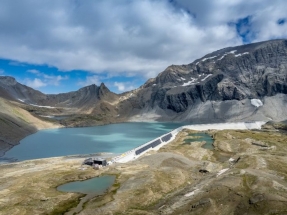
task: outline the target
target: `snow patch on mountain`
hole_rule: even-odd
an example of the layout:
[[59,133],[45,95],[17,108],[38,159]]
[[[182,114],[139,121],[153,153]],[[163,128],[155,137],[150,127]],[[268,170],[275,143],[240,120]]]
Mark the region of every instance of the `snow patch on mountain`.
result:
[[251,99],[251,104],[256,107],[264,106],[263,105],[263,104],[261,100],[257,99]]
[[29,105],[37,107],[50,108],[55,108],[57,107],[48,106],[44,106],[32,104]]
[[237,50],[233,50],[229,52],[227,52],[224,54],[223,55],[220,59],[217,60],[222,60],[226,55],[230,54],[234,54]]
[[243,55],[249,54],[249,52],[246,52],[242,53],[235,55],[235,57],[239,57]]
[[208,74],[206,77],[201,80],[201,81],[205,81],[208,77],[212,76],[212,74]]
[[211,57],[210,57],[202,59],[203,62],[210,59],[216,58],[218,56],[213,56]]
[[199,79],[193,78],[190,79],[192,80],[182,84],[182,86],[186,86],[193,85],[199,82],[195,82]]

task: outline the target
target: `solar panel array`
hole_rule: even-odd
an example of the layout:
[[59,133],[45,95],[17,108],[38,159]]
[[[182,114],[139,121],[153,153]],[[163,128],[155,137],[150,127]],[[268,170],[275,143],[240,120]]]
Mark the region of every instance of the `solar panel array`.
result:
[[152,148],[154,148],[160,144],[161,144],[161,140],[159,139],[157,139],[157,140],[153,142],[150,144]]
[[165,142],[169,141],[171,139],[172,135],[170,132],[169,134],[168,134],[161,138],[162,141]]
[[144,146],[141,148],[136,150],[135,153],[137,155],[141,154],[143,152],[152,147],[153,148],[157,146],[162,142],[160,141],[162,140],[158,139],[149,144]]

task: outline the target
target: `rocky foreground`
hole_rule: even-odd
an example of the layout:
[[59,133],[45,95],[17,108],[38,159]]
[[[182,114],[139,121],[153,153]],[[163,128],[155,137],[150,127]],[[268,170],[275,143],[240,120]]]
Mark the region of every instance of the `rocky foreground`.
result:
[[102,174],[113,174],[117,176],[116,183],[105,195],[93,198],[85,204],[83,210],[78,214],[195,214],[287,214],[287,151],[286,147],[287,135],[283,130],[276,130],[273,125],[266,125],[264,130],[242,131],[231,130],[219,131],[208,131],[215,138],[214,150],[205,149],[201,147],[205,142],[188,143],[189,134],[195,131],[185,130],[178,134],[175,140],[158,151],[149,153],[135,161],[124,164],[116,164],[100,170],[95,170],[88,168],[84,170],[79,167],[84,158],[52,158],[0,165],[0,214],[62,214],[77,206],[82,195],[69,193],[63,193],[56,190],[57,186],[69,181],[82,180]]

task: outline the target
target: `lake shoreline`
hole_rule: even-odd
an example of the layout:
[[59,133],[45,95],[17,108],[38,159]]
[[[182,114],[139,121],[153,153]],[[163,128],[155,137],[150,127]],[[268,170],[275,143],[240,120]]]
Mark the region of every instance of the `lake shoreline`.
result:
[[40,131],[45,130],[61,128],[63,129],[68,128],[80,128],[87,127],[102,126],[111,124],[115,124],[128,122],[130,121],[124,121],[122,122],[115,122],[113,123],[109,122],[101,124],[97,124],[90,126],[60,126],[59,124],[55,124],[55,126],[47,128],[37,129],[33,130],[33,132],[31,132],[20,135],[13,137],[12,137],[10,141],[7,140],[2,138],[1,141],[9,146],[8,148],[0,149],[0,160],[5,156],[6,152],[10,150],[14,147],[20,144],[21,141],[27,137],[36,133]]
[[[91,200],[86,204],[83,212],[87,214],[104,214],[103,211],[123,212],[130,209],[131,213],[136,209],[147,211],[169,210],[169,207],[165,207],[166,199],[170,198],[170,203],[176,205],[179,199],[184,204],[189,196],[190,205],[198,204],[196,198],[203,195],[213,199],[218,199],[217,191],[218,187],[221,193],[226,193],[226,185],[234,189],[238,184],[238,180],[246,179],[244,171],[252,173],[260,168],[266,168],[263,163],[251,162],[255,158],[260,160],[264,152],[263,158],[273,159],[273,154],[279,153],[275,160],[281,158],[283,146],[281,142],[276,143],[277,149],[271,146],[269,150],[261,151],[259,146],[252,144],[255,139],[259,141],[272,140],[277,137],[279,142],[284,137],[266,131],[252,130],[228,130],[218,131],[212,130],[206,132],[215,136],[216,150],[209,150],[202,148],[203,141],[189,145],[184,144],[184,140],[189,137],[189,133],[198,133],[184,128],[177,136],[175,140],[156,151],[150,151],[139,158],[128,163],[117,163],[96,171],[89,167],[85,170],[79,169],[83,158],[67,156],[63,157],[24,161],[13,164],[0,165],[0,169],[3,174],[1,181],[6,188],[0,190],[1,198],[9,210],[14,210],[13,208],[20,208],[24,205],[31,205],[28,209],[36,211],[39,209],[33,203],[39,204],[46,212],[50,211],[50,204],[56,209],[61,206],[61,202],[70,201],[79,197],[77,195],[63,194],[55,191],[57,186],[71,181],[85,180],[99,175],[114,174],[119,176],[116,182],[118,189]],[[238,155],[243,156],[238,164],[233,164],[235,168],[228,169],[230,164]],[[29,197],[24,200],[18,199],[22,191]],[[221,179],[226,177],[228,183],[221,186]],[[225,159],[221,160],[218,153],[223,153]],[[276,180],[283,184],[283,180],[278,176]],[[237,141],[241,141],[240,148],[237,148]],[[217,205],[227,203],[221,200]],[[254,192],[260,192],[258,188],[254,188]],[[208,173],[201,173],[200,170],[206,170]],[[249,201],[244,197],[244,202]],[[251,149],[254,153],[249,153]],[[135,210],[133,214],[138,214]],[[194,189],[195,185],[198,190]]]
[[[40,131],[49,130],[57,128],[61,129],[88,128],[99,127],[109,125],[113,125],[124,124],[128,125],[128,123],[147,123],[165,125],[171,124],[175,125],[172,129],[176,130],[180,128],[188,128],[193,130],[202,131],[213,129],[221,130],[224,129],[246,129],[255,128],[260,129],[261,127],[265,122],[260,122],[246,123],[242,122],[232,123],[219,123],[207,124],[187,125],[183,126],[185,125],[179,123],[161,122],[157,122],[153,121],[149,122],[132,122],[126,121],[128,122],[118,123],[108,123],[104,125],[98,125],[90,127],[72,127],[74,128],[65,127],[59,128],[59,127],[44,129],[39,130],[38,132]],[[4,156],[8,151],[12,150],[13,147],[12,147],[4,153],[4,155],[0,156],[0,162],[10,161],[14,162],[15,160],[19,160],[18,158],[14,156],[6,157]],[[50,156],[46,157],[41,158],[56,157],[62,157],[60,156],[62,155],[59,154]],[[39,159],[42,157],[34,157],[36,158],[30,158],[20,159],[20,160]],[[108,152],[110,152],[105,150],[101,150],[93,153]],[[78,154],[78,152],[74,153],[68,154],[62,156],[73,155]],[[159,136],[155,136],[152,138],[157,138],[163,134],[164,134],[164,132],[157,135]],[[79,153],[85,155],[91,153],[84,152],[86,153]],[[166,130],[167,133],[170,130]],[[122,152],[117,152],[119,153],[123,153],[124,151]],[[174,134],[178,132],[177,130]],[[181,126],[182,127],[177,127],[177,126]],[[36,131],[34,134],[37,133]],[[33,148],[30,149],[33,150]]]
[[126,122],[122,123],[107,124],[103,126],[83,127],[79,128],[49,129],[41,130],[34,134],[27,137],[21,141],[21,143],[7,152],[0,159],[14,158],[20,161],[41,158],[56,157],[70,155],[87,154],[104,152],[119,153],[123,153],[150,140],[170,131],[184,124],[176,123],[166,123],[168,122],[161,123],[131,122]]

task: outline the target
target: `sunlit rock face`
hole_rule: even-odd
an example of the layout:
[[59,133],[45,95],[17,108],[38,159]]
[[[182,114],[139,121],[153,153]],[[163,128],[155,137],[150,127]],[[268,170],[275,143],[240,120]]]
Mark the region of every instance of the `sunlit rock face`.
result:
[[[16,100],[31,105],[50,107],[70,108],[79,113],[108,116],[112,119],[135,120],[190,121],[197,123],[232,121],[261,120],[287,120],[286,108],[287,82],[287,40],[273,40],[269,41],[222,49],[209,54],[186,65],[171,65],[156,77],[147,81],[144,85],[135,90],[118,95],[110,91],[104,84],[87,86],[76,91],[54,95],[47,95],[16,82],[13,77],[0,77],[0,93],[3,97]],[[260,105],[254,101],[261,100]]]
[[[161,116],[157,119],[176,120],[182,120],[201,121],[207,119],[214,121],[222,121],[250,119],[265,119],[270,118],[275,119],[279,112],[282,111],[279,115],[285,119],[287,116],[285,109],[286,105],[287,83],[287,40],[272,40],[258,43],[222,49],[209,54],[197,60],[190,64],[177,66],[173,65],[169,67],[155,78],[148,81],[130,97],[123,101],[123,106],[131,106],[126,103],[133,104],[133,110],[136,114],[141,114],[156,113]],[[271,100],[277,104],[277,109],[272,111],[269,105],[265,106]],[[262,105],[254,104],[249,101],[252,99],[256,99],[261,101]],[[256,107],[259,110],[255,113]]]

